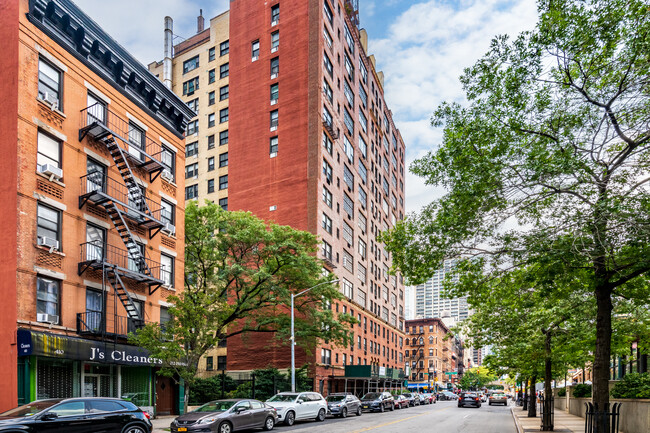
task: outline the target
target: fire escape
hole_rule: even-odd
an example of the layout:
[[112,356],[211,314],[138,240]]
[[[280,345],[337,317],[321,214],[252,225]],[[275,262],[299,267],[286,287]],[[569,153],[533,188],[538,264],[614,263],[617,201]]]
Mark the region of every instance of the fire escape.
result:
[[415,349],[412,349],[412,367],[412,380],[420,380],[420,374],[422,373],[424,378],[424,373],[426,373],[426,366],[424,360],[424,332],[422,327],[417,333],[411,334],[414,336],[412,345]]
[[137,168],[149,174],[151,182],[163,171],[164,166],[158,158],[162,147],[145,139],[139,141],[132,138],[130,123],[120,118],[99,103],[82,110],[79,137],[80,142],[86,137],[106,146],[121,176],[121,182],[100,171],[92,171],[81,178],[81,192],[79,198],[79,209],[90,203],[104,209],[124,244],[124,249],[108,243],[106,239],[89,241],[81,244],[81,255],[78,267],[79,276],[92,269],[101,271],[103,281],[109,283],[126,312],[126,320],[119,320],[116,314],[111,333],[106,330],[106,313],[78,313],[78,327],[81,333],[107,333],[123,336],[143,325],[143,315],[129,293],[126,282],[145,285],[150,295],[163,285],[161,264],[152,261],[147,255],[144,246],[137,242],[132,231],[147,230],[150,239],[167,226],[161,219],[161,206],[146,197],[144,188],[137,182],[133,170]]

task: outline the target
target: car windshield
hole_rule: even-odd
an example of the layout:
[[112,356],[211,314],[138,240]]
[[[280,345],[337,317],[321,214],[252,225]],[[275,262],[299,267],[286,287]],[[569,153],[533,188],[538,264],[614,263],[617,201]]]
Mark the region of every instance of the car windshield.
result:
[[52,399],[50,400],[34,401],[34,402],[15,408],[0,414],[0,418],[7,418],[24,417],[34,415],[53,406],[54,405],[59,403],[62,399]]
[[371,399],[376,399],[380,397],[380,394],[378,393],[367,393],[361,398],[366,400]]
[[237,401],[214,401],[205,404],[193,411],[196,412],[202,413],[211,412],[221,412],[229,410]]
[[329,402],[337,402],[342,401],[346,398],[345,397],[344,395],[329,395],[331,396],[327,396],[326,400]]
[[297,398],[298,394],[277,394],[269,399],[268,402],[293,402]]

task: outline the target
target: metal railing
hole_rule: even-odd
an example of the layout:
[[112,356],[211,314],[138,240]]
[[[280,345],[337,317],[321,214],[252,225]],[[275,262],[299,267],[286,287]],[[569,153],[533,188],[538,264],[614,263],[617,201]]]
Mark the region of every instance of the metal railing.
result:
[[[146,136],[146,132],[133,127],[129,121],[122,118],[110,110],[104,105],[99,102],[81,110],[80,123],[80,130],[86,130],[91,131],[94,125],[109,131],[114,135],[118,136],[128,147],[124,150],[132,157],[144,163],[146,156],[161,165],[162,145]],[[137,133],[142,133],[139,137]]]
[[[554,427],[554,396],[547,397],[542,394],[539,399],[539,410],[540,416],[542,420],[542,424],[540,430],[545,431],[553,431]],[[545,410],[545,403],[546,399],[550,399],[549,410],[548,414]]]
[[614,403],[611,408],[611,412],[609,409],[611,407],[606,403],[604,410],[598,410],[598,405],[590,402],[585,403],[586,408],[585,427],[585,433],[619,433],[620,413],[620,409],[621,403]]
[[[110,177],[103,173],[97,171],[85,175],[80,178],[81,186],[80,190],[82,196],[88,196],[91,201],[97,201],[92,198],[93,194],[102,195],[119,202],[132,211],[147,215],[158,221],[162,221],[164,217],[171,218],[171,214],[167,215],[164,214],[160,203],[144,196],[144,194],[139,197],[135,197],[124,183]],[[146,206],[141,203],[139,199],[144,199]],[[127,212],[127,216],[133,216],[131,212]]]
[[[137,258],[131,257],[128,250],[119,248],[97,241],[82,243],[80,246],[81,253],[80,258],[80,263],[95,263],[99,265],[105,264],[111,266],[116,266],[127,273],[139,275],[138,280],[152,280],[162,281],[168,271],[161,269],[161,264],[148,258],[146,252],[144,256]],[[151,274],[147,275],[147,268]]]
[[144,320],[115,315],[116,314],[107,314],[96,311],[88,311],[77,314],[77,334],[107,335],[117,336],[126,338],[129,333],[133,333],[142,328],[145,324]]

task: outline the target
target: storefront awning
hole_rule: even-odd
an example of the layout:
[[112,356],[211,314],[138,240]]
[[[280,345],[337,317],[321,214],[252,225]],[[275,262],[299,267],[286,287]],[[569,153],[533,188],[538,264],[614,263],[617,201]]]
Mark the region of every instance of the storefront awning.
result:
[[90,340],[22,329],[17,330],[18,353],[19,357],[32,355],[111,364],[118,364],[136,366],[151,366],[162,365],[162,361],[153,357],[144,349],[134,346],[103,341]]

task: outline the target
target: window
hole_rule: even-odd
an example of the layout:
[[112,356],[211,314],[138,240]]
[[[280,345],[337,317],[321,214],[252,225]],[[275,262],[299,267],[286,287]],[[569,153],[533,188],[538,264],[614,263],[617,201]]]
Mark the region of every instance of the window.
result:
[[366,209],[367,205],[367,193],[361,188],[359,188],[359,200],[362,208],[365,209]]
[[215,60],[215,47],[213,47],[209,49],[209,61],[211,61]]
[[333,128],[333,119],[331,114],[327,108],[325,107],[323,107],[323,121],[329,128]]
[[[361,264],[362,263],[357,263],[357,275],[359,279],[362,283],[362,285],[365,284],[367,277],[367,272],[366,267]],[[358,302],[365,307],[365,292],[363,295],[363,304],[360,298]],[[359,297],[359,289],[357,292]]]
[[219,177],[219,190],[223,190],[228,188],[228,175],[224,175]]
[[224,130],[219,133],[220,146],[228,144],[228,136],[229,138],[228,130]]
[[361,239],[359,239],[358,248],[359,255],[364,259],[366,258],[367,246],[366,242]]
[[198,98],[192,100],[187,102],[187,106],[193,111],[196,113],[198,113]]
[[214,127],[215,125],[215,113],[210,113],[208,116],[208,128]]
[[349,191],[353,191],[354,189],[354,176],[351,171],[347,166],[348,165],[344,164],[344,175],[343,177],[344,181],[347,186]]
[[194,164],[187,165],[186,168],[185,173],[185,177],[186,179],[191,178],[198,176],[198,163],[192,163]]
[[214,367],[213,362],[213,357],[211,356],[207,356],[206,359],[206,371],[212,371]]
[[348,81],[344,81],[344,94],[348,103],[350,108],[354,108],[354,95],[350,87],[347,82]]
[[367,69],[363,60],[361,56],[359,56],[359,66],[361,78],[361,81],[365,84],[367,84],[367,78],[368,74]]
[[276,83],[270,86],[270,97],[271,105],[276,104],[279,96],[279,85],[280,84]]
[[325,78],[324,80],[323,78],[323,91],[330,103],[333,103],[333,92],[331,87]]
[[331,350],[329,349],[321,349],[321,363],[326,365],[330,365],[331,363]]
[[352,228],[345,222],[343,222],[343,237],[346,241],[348,244],[348,246],[353,246],[354,242],[354,232]]
[[251,43],[251,51],[252,61],[254,61],[258,59],[259,57],[259,53],[260,45],[259,40],[257,40]]
[[364,133],[367,133],[367,119],[363,112],[360,109],[359,114],[359,121],[362,129]]
[[208,149],[211,149],[215,147],[215,135],[213,134],[208,136]]
[[38,202],[37,209],[37,236],[39,240],[46,238],[60,242],[61,226],[61,212],[55,209],[42,204]]
[[343,253],[343,266],[348,272],[353,273],[353,259],[351,254],[344,250]]
[[227,356],[218,356],[217,359],[217,369],[221,371],[225,371],[226,369]]
[[365,185],[367,181],[367,170],[364,164],[359,159],[359,167],[358,172],[360,176],[362,183]]
[[161,222],[166,223],[175,224],[175,205],[161,198]]
[[346,155],[348,159],[348,160],[352,165],[354,162],[354,148],[352,144],[347,137],[347,136],[344,135],[344,152]]
[[229,112],[227,107],[225,108],[220,110],[220,123],[223,123],[228,122],[229,118]]
[[223,210],[227,211],[228,209],[228,198],[226,197],[224,198],[219,199],[219,205]]
[[208,105],[210,106],[215,104],[216,100],[216,98],[215,91],[210,91],[208,94]]
[[87,171],[86,192],[97,191],[106,191],[106,176],[107,168],[102,164],[90,158],[87,158]]
[[323,242],[323,252],[322,250],[323,255],[327,260],[331,261],[332,259],[332,249],[331,245],[324,241]]
[[277,129],[278,125],[278,119],[279,113],[278,115],[278,110],[274,110],[270,112],[270,126],[273,130]]
[[344,109],[344,122],[348,132],[350,136],[353,136],[354,132],[354,122],[350,114],[347,109]]
[[37,315],[43,314],[53,316],[45,319],[44,321],[53,321],[53,324],[59,324],[59,303],[60,281],[47,278],[39,275],[37,278]]
[[279,72],[279,59],[280,58],[276,57],[270,60],[270,69],[271,77],[272,79],[278,76]]
[[345,193],[344,194],[344,209],[346,213],[347,213],[349,218],[353,218],[354,216],[354,204],[351,198]]
[[276,52],[279,47],[279,31],[276,31],[271,34],[271,52]]
[[325,16],[331,25],[333,25],[333,14],[331,9],[327,1],[324,1],[324,12]]
[[198,197],[198,185],[194,185],[190,186],[185,187],[185,200],[189,200],[194,199]]
[[215,69],[211,69],[208,73],[208,84],[211,84],[215,82],[216,78],[216,71]]
[[56,102],[56,106],[60,111],[62,108],[62,73],[57,69],[43,59],[39,59],[38,86],[38,96],[43,100]]
[[347,23],[344,23],[344,31],[345,39],[347,43],[349,49],[353,54],[354,52],[354,41],[351,33],[348,27]]
[[323,212],[322,219],[322,227],[330,234],[332,234],[332,221],[330,217],[329,219],[329,216],[324,213]]
[[183,74],[187,73],[199,67],[199,57],[198,55],[194,57],[187,60],[183,62]]
[[331,140],[328,135],[324,132],[323,133],[323,145],[326,151],[331,155],[332,155],[333,148],[333,144]]
[[208,160],[208,171],[213,171],[215,168],[215,158],[213,157],[209,157]]
[[198,133],[198,120],[196,120],[188,122],[187,130],[187,134],[185,135],[194,135],[192,134]]
[[272,26],[278,24],[279,20],[280,11],[280,7],[279,4],[277,4],[271,7],[271,24]]
[[330,191],[327,188],[323,187],[323,191],[322,196],[324,202],[328,207],[332,208],[332,195]]
[[359,147],[361,154],[364,157],[362,158],[367,158],[367,145],[364,139],[359,134]]
[[199,89],[199,79],[200,78],[196,77],[194,78],[189,80],[183,83],[183,95],[190,95],[194,94],[195,91]]
[[229,63],[226,63],[220,66],[220,77],[221,79],[225,78],[229,76]]
[[270,138],[270,154],[272,155],[277,154],[278,150],[278,137],[276,136]]
[[224,152],[226,153],[221,153],[219,156],[219,168],[228,166],[228,152]]
[[223,56],[229,53],[229,41],[227,40],[225,41],[220,43],[220,56]]
[[37,138],[38,142],[37,143],[38,150],[37,151],[37,163],[39,167],[45,164],[50,164],[59,168],[61,167],[61,142],[40,131],[39,130]]
[[330,77],[333,77],[333,65],[327,54],[323,53],[323,56],[324,66]]
[[198,142],[192,142],[194,143],[187,144],[186,147],[186,158],[189,157],[194,156],[198,154]]
[[214,179],[209,179],[207,182],[207,192],[209,193],[213,193],[215,189],[214,188]]
[[325,26],[323,29],[323,32],[324,38],[329,48],[331,49],[333,44],[333,40],[329,32]]
[[325,160],[323,160],[323,168],[322,170],[325,177],[328,183],[331,183],[332,179],[332,168],[330,164]]
[[360,82],[359,87],[359,96],[364,109],[367,108],[367,94]]
[[227,85],[220,88],[220,102],[229,98],[229,86]]
[[348,78],[352,81],[354,81],[354,67],[351,60],[350,59],[346,53],[345,55],[345,67],[348,74]]
[[161,254],[161,269],[160,273],[161,275],[161,279],[165,285],[172,287],[174,286],[174,258],[171,256],[165,254]]

